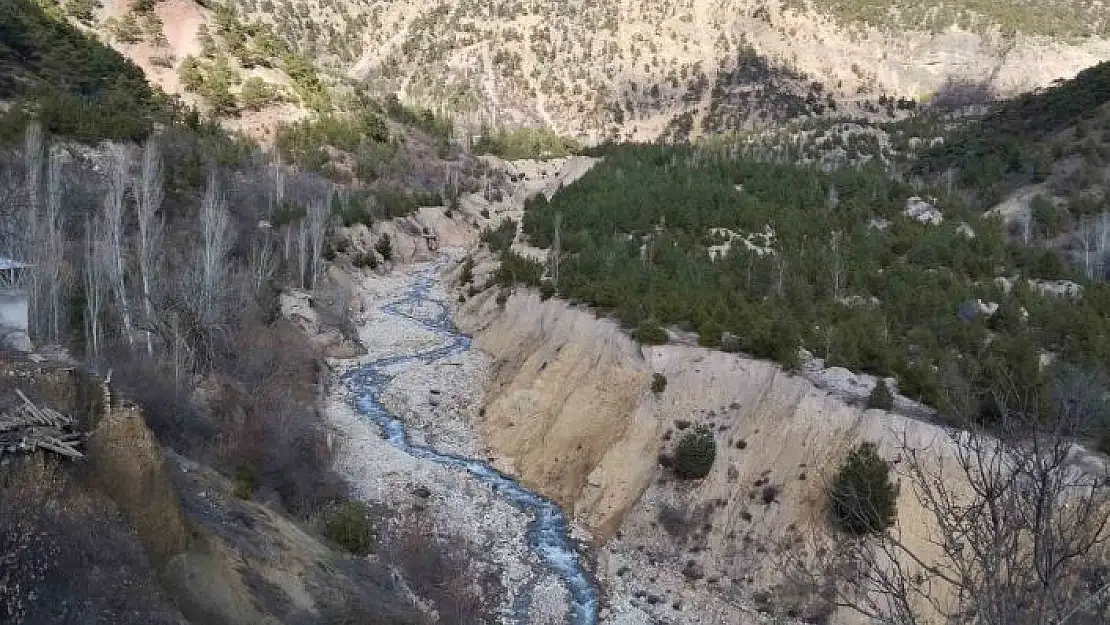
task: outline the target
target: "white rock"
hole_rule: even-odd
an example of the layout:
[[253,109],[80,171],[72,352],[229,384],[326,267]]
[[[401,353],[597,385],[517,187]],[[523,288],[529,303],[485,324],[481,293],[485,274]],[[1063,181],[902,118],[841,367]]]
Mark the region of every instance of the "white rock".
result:
[[982,299],[977,299],[977,306],[980,313],[987,316],[995,315],[999,308],[999,304],[996,302],[990,302],[984,303]]
[[882,218],[872,218],[868,224],[868,228],[883,231],[887,230],[892,224],[892,221]]
[[909,217],[923,223],[934,225],[940,225],[943,221],[943,213],[931,203],[917,196],[907,198],[904,214]]

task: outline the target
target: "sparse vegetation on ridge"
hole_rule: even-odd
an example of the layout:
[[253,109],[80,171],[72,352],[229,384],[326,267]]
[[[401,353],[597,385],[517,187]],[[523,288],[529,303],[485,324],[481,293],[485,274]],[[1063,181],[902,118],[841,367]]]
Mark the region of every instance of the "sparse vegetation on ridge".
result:
[[[1073,37],[1106,36],[1110,33],[1110,22],[1101,3],[1088,0],[1062,0],[1042,2],[1026,2],[1018,0],[959,0],[953,3],[935,4],[900,0],[815,0],[814,5],[830,12],[846,25],[867,25],[893,29],[910,26],[939,32],[953,25],[974,31],[982,31],[996,26],[1004,32],[1015,32],[1064,38]],[[802,3],[794,0],[788,4],[801,7]]]
[[[1017,275],[1032,279],[1079,278],[1054,252],[1013,245],[997,223],[964,206],[957,197],[940,194],[934,201],[945,215],[942,224],[924,224],[904,214],[908,199],[923,192],[891,180],[881,166],[825,173],[811,167],[759,162],[721,150],[655,146],[619,146],[605,151],[605,161],[548,201],[540,196],[529,202],[522,227],[531,244],[550,246],[555,214],[564,215],[559,291],[565,297],[597,306],[633,329],[650,320],[699,332],[703,344],[737,349],[794,366],[800,346],[833,365],[898,379],[900,392],[938,406],[958,378],[981,390],[993,385],[1000,361],[1020,373],[1022,385],[1037,386],[1047,382],[1036,364],[1043,350],[1059,354],[1061,360],[1098,370],[1107,362],[1105,343],[1110,286],[1084,282],[1082,298],[1043,295],[1021,280],[1009,292],[995,279]],[[965,314],[977,300],[999,303],[999,312]],[[1014,315],[1028,315],[1027,320],[1010,323]]]

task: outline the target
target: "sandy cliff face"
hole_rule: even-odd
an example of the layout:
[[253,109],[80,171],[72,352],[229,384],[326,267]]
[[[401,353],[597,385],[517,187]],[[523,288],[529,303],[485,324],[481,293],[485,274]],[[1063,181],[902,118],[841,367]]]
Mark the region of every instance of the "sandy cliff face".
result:
[[[600,576],[613,601],[609,617],[637,622],[679,617],[696,622],[753,622],[752,597],[770,592],[779,608],[803,612],[811,598],[784,591],[780,573],[788,556],[811,559],[815,545],[808,541],[825,522],[824,488],[846,453],[860,441],[874,441],[895,469],[903,439],[915,447],[945,447],[947,438],[939,427],[889,413],[855,407],[770,362],[683,345],[640,348],[616,324],[557,300],[542,301],[537,294],[521,291],[509,298],[503,309],[495,302],[495,290],[489,290],[461,305],[456,320],[493,359],[493,378],[479,422],[491,455],[505,469],[560,502],[602,542]],[[678,481],[658,464],[659,453],[671,450],[684,428],[704,423],[714,430],[719,450],[713,470],[703,481]],[[903,495],[898,513],[906,542],[924,549],[931,529],[916,500]],[[667,390],[657,395],[649,389],[653,371],[667,376]]]
[[[613,325],[598,322],[589,312],[575,310],[560,301],[541,302],[538,294],[524,294],[513,297],[500,312],[492,290],[473,298],[456,319],[462,329],[476,332],[476,345],[491,356],[495,364],[494,378],[481,423],[484,437],[502,467],[561,503],[602,537],[610,535],[651,479],[661,432],[656,408],[648,390],[651,376],[634,343]],[[479,330],[483,318],[492,320]]]

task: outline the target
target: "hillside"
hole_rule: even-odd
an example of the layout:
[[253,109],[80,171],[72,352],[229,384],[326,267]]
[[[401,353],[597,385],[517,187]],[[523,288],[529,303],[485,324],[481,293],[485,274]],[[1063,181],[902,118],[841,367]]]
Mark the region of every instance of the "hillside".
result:
[[[498,590],[494,582],[462,587],[451,583],[472,558],[451,534],[435,535],[393,520],[394,507],[370,507],[335,469],[338,443],[317,406],[328,377],[328,356],[359,353],[349,284],[327,269],[340,252],[331,237],[335,224],[376,228],[369,253],[342,260],[351,271],[381,267],[392,258],[382,224],[417,213],[418,204],[442,206],[444,190],[491,187],[477,161],[444,142],[434,120],[393,103],[363,102],[359,117],[323,118],[290,129],[281,153],[266,150],[150,84],[135,64],[58,14],[75,6],[16,0],[0,8],[0,64],[4,65],[0,119],[0,253],[32,264],[14,285],[28,297],[29,325],[11,333],[7,316],[0,346],[0,409],[6,427],[0,477],[0,550],[6,554],[4,583],[0,585],[0,621],[7,623],[164,623],[247,624],[369,622],[422,624],[454,610],[468,610]],[[71,464],[9,444],[7,412],[23,403],[17,391],[82,423],[75,439],[86,457]],[[324,167],[319,155],[333,144],[376,149],[373,176],[363,171],[358,186],[336,184],[351,174]],[[289,304],[309,300],[314,332],[298,327],[306,313]]]
[[923,151],[908,167],[909,173],[948,187],[978,209],[1003,219],[1014,239],[1034,248],[1053,250],[1076,265],[1087,279],[1104,280],[1107,276],[1107,247],[1110,243],[1110,218],[1106,217],[1110,195],[1110,151],[1107,147],[1110,125],[1110,63],[1104,63],[1082,71],[1074,80],[1064,81],[1038,93],[1028,94],[1003,103],[950,129],[944,143]]
[[313,11],[296,2],[236,2],[241,11],[274,22],[278,35],[327,67],[364,79],[377,90],[398,91],[409,101],[469,114],[469,122],[542,124],[572,136],[653,139],[675,126],[694,132],[757,125],[769,120],[826,110],[830,95],[842,112],[864,112],[881,94],[926,101],[951,81],[984,81],[1005,95],[1041,86],[1110,57],[1105,18],[1098,2],[1041,2],[963,3],[964,8],[914,3],[856,2],[769,2],[745,0],[642,3],[629,1],[512,3],[448,2],[320,2]]
[[1034,3],[1017,0],[947,4],[853,1],[687,0],[648,4],[623,0],[486,4],[466,0],[414,2],[325,0],[185,0],[78,2],[47,1],[52,11],[97,34],[137,64],[162,89],[224,116],[228,125],[269,142],[275,126],[317,112],[350,109],[349,95],[368,92],[378,97],[396,93],[407,104],[446,113],[472,137],[485,126],[538,126],[587,141],[675,139],[768,126],[776,121],[816,115],[846,115],[888,120],[963,85],[973,84],[1005,96],[1043,86],[1110,57],[1106,20],[1099,3],[1080,0]]

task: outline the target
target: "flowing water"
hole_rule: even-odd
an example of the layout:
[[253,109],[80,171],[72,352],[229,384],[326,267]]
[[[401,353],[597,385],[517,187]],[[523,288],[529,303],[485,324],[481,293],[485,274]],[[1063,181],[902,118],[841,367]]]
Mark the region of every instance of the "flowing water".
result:
[[[411,456],[467,472],[518,508],[530,514],[532,519],[528,527],[527,542],[542,564],[564,584],[570,595],[572,622],[576,625],[593,625],[597,623],[599,606],[597,585],[584,567],[576,545],[570,535],[570,524],[564,511],[554,502],[529,489],[484,462],[439,451],[432,447],[413,443],[408,436],[405,424],[383,405],[381,397],[391,380],[409,364],[424,364],[471,349],[471,339],[454,328],[445,302],[432,298],[430,292],[438,271],[434,267],[419,275],[413,287],[400,299],[384,307],[385,313],[411,319],[440,337],[441,343],[413,355],[388,357],[370,361],[347,373],[343,379],[353,395],[356,411],[382,428],[383,434],[390,444]],[[525,595],[514,605],[515,619],[521,623],[527,623],[529,598]]]

